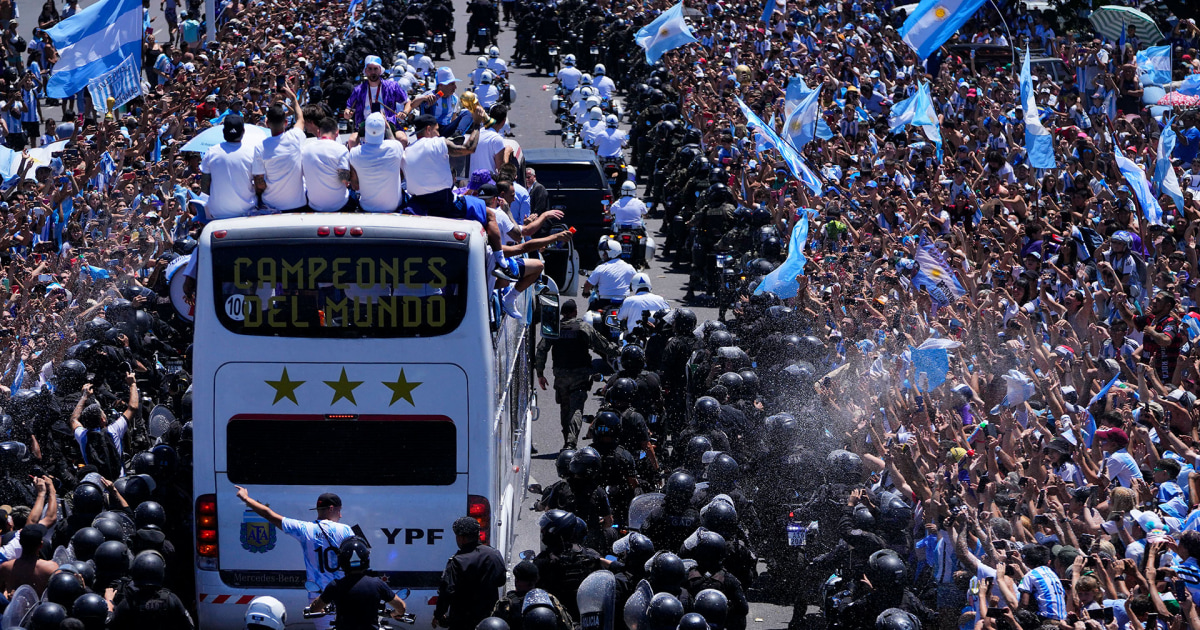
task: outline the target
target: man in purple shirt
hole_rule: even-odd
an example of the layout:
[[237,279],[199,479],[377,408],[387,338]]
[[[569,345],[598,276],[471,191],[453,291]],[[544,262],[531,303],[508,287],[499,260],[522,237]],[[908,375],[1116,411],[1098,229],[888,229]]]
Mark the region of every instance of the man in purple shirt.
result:
[[355,140],[366,118],[373,111],[374,104],[379,104],[380,110],[390,121],[394,121],[397,115],[403,112],[408,96],[397,81],[383,78],[382,59],[372,55],[365,58],[364,65],[364,81],[354,88],[347,102],[347,115],[352,116]]

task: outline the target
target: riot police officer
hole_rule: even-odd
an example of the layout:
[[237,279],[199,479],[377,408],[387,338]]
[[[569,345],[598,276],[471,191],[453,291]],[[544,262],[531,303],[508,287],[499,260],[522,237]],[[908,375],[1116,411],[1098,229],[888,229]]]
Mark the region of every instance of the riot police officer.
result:
[[556,402],[560,405],[560,421],[562,429],[564,448],[575,448],[582,422],[583,408],[589,392],[588,387],[592,372],[592,361],[589,350],[607,358],[616,355],[616,347],[598,334],[590,325],[579,318],[576,303],[572,300],[566,300],[560,308],[562,320],[559,337],[552,339],[543,338],[538,344],[534,365],[541,388],[545,390],[549,384],[544,375],[547,355],[552,354],[554,363],[553,371]]
[[587,532],[587,524],[572,513],[561,510],[551,510],[542,516],[539,523],[544,550],[534,558],[546,590],[557,598],[567,609],[573,618],[578,618],[579,613],[575,595],[579,586],[590,573],[603,567],[603,561],[597,552],[578,543]]
[[135,558],[129,571],[133,584],[121,590],[122,596],[114,607],[113,617],[109,625],[110,630],[131,630],[154,627],[170,630],[192,630],[194,623],[180,599],[173,593],[163,587],[167,566],[161,555],[154,551],[143,551]]
[[[686,552],[697,564],[688,571],[686,578],[687,591],[694,594],[707,589],[717,589],[726,596],[728,603],[726,627],[732,630],[745,630],[749,607],[740,580],[724,568],[723,561],[726,551],[725,539],[719,533],[705,530],[698,530],[685,543],[681,555]],[[688,543],[693,543],[689,549]]]
[[399,619],[407,612],[405,602],[388,588],[387,584],[378,578],[367,574],[370,567],[370,549],[362,538],[352,536],[342,541],[338,550],[338,564],[346,575],[331,582],[317,599],[310,604],[307,612],[323,612],[330,603],[336,606],[336,627],[342,630],[371,630],[377,627],[379,604],[385,602],[392,607],[391,617]]
[[480,523],[472,517],[464,516],[456,520],[452,525],[459,551],[447,561],[438,590],[438,599],[434,614],[434,625],[456,630],[473,630],[480,621],[489,616],[506,581],[506,571],[503,556],[495,549],[480,540]]
[[679,549],[685,539],[695,530],[699,523],[699,512],[690,505],[696,486],[695,478],[691,474],[680,471],[671,474],[664,485],[663,491],[664,495],[663,504],[653,510],[647,517],[643,528],[647,536],[651,538],[659,549]]
[[697,247],[693,247],[691,278],[685,300],[694,299],[696,290],[702,288],[710,297],[715,288],[714,267],[715,262],[709,259],[716,253],[716,245],[734,224],[734,213],[736,209],[732,193],[724,183],[714,183],[708,189],[705,195],[703,207],[699,208],[689,224],[697,229]]

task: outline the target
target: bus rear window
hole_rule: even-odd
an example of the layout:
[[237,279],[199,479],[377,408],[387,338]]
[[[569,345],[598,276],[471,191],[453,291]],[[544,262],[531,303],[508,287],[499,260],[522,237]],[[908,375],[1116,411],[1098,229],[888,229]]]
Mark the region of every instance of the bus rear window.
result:
[[413,486],[454,484],[457,472],[457,438],[455,425],[447,418],[439,416],[418,420],[355,420],[234,418],[227,424],[227,471],[230,482],[238,484],[302,485]]
[[601,174],[593,163],[582,163],[578,164],[548,164],[538,165],[536,169],[537,178],[547,189],[592,189],[607,188],[607,183],[603,181]]
[[354,242],[341,239],[334,241],[249,244],[237,243],[212,248],[214,303],[219,321],[231,332],[247,335],[318,338],[369,338],[428,337],[450,333],[462,322],[467,305],[467,247],[408,242]]

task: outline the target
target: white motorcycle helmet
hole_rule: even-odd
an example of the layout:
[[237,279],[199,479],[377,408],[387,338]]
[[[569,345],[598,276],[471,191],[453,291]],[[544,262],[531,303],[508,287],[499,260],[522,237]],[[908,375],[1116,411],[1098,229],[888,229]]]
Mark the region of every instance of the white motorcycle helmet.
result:
[[287,619],[286,607],[277,599],[269,596],[260,596],[254,598],[247,607],[244,618],[245,626],[248,630],[284,630]]
[[493,46],[489,47],[487,51],[489,58],[494,59],[498,59],[500,55],[500,51],[497,46]]
[[598,245],[599,255],[602,261],[609,261],[617,258],[621,255],[622,251],[621,245],[615,240],[606,237],[602,237]]
[[586,101],[595,96],[595,90],[590,87],[583,87],[579,89],[582,100]]
[[622,197],[636,197],[636,184],[632,181],[626,181],[621,184],[620,195]]
[[488,85],[492,84],[494,77],[493,73],[490,71],[486,71],[480,74],[480,85]]
[[488,69],[488,61],[487,57],[479,56],[476,61],[477,69]]
[[646,273],[638,273],[633,276],[630,285],[631,294],[637,294],[644,291],[649,293],[652,289],[652,286],[650,278]]
[[593,78],[592,75],[584,73],[581,77],[579,81],[579,85],[584,86],[591,86],[593,82]]
[[405,52],[398,52],[395,57],[395,63],[407,63],[408,57]]
[[610,114],[605,117],[606,128],[616,129],[618,127],[619,121],[616,115]]
[[576,58],[574,54],[569,54],[564,57],[563,62],[565,66],[570,67],[574,67],[576,63]]
[[588,116],[589,121],[599,122],[603,120],[603,114],[602,110],[598,107],[593,107],[589,109]]
[[426,48],[426,46],[424,42],[418,42],[413,49],[416,54],[424,55]]
[[606,69],[604,64],[596,64],[594,68],[593,74],[598,77],[606,75]]

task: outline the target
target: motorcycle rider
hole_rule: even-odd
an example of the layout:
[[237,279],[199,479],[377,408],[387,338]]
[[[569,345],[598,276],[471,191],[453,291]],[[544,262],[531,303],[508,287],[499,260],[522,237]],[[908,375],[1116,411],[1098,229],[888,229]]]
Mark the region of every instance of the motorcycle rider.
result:
[[556,401],[560,406],[560,418],[565,448],[575,448],[582,421],[583,408],[588,395],[588,387],[593,369],[589,350],[605,358],[614,357],[617,351],[616,347],[598,334],[590,325],[579,318],[575,300],[566,300],[559,309],[562,319],[559,337],[555,339],[542,338],[537,347],[534,365],[539,384],[544,391],[549,386],[544,374],[547,355],[553,352],[554,364],[554,385]]
[[597,294],[589,308],[600,309],[624,299],[629,292],[631,282],[637,271],[634,267],[620,257],[622,252],[621,245],[616,241],[606,237],[601,239],[598,248],[601,262],[588,277],[582,289],[584,294],[590,294],[594,290]]
[[[598,106],[591,106],[588,110],[586,119],[581,122],[580,136],[583,140],[586,147],[596,149],[599,134],[603,132],[605,128],[604,116],[601,108]],[[597,97],[588,98],[589,107],[592,100],[598,101]]]
[[413,48],[413,55],[407,60],[407,65],[412,68],[416,77],[425,77],[434,70],[435,66],[434,62],[426,53],[426,42],[417,42]]
[[579,85],[582,73],[576,66],[576,58],[574,54],[567,54],[563,60],[563,66],[557,71],[556,81],[562,88],[565,93],[572,94]]
[[645,234],[644,218],[649,213],[646,205],[637,195],[637,187],[635,182],[626,180],[621,186],[619,199],[609,207],[613,217],[614,228],[633,227],[641,230],[640,234]]
[[489,71],[488,58],[484,56],[478,56],[476,60],[476,68],[471,71],[468,75],[468,79],[470,82],[473,90],[477,90],[481,83],[481,79],[484,73]]
[[716,246],[727,230],[733,226],[735,209],[733,194],[724,183],[714,183],[706,191],[704,205],[697,209],[688,224],[698,229],[696,236],[698,247],[693,248],[691,279],[684,300],[691,300],[695,298],[694,292],[701,288],[711,297],[716,284],[713,275],[714,267],[710,258],[716,253]]
[[606,75],[606,69],[604,64],[596,64],[593,73],[593,83],[598,91],[603,102],[611,102],[613,94],[615,93],[616,87],[614,81]]
[[[468,22],[468,35],[464,54],[470,54],[471,49],[476,46],[482,53],[489,44],[494,42],[497,30],[497,18],[495,9],[492,4],[486,0],[474,0],[468,4],[466,11],[469,15]],[[480,35],[481,29],[487,29],[487,35]]]
[[342,630],[369,630],[377,627],[380,602],[386,602],[392,607],[391,616],[398,620],[406,613],[406,604],[400,597],[391,591],[387,584],[377,577],[366,575],[370,568],[370,549],[362,538],[354,536],[344,539],[338,549],[338,566],[346,573],[344,577],[336,579],[326,587],[320,596],[311,603],[305,612],[323,612],[330,603],[337,606],[335,626]]
[[448,0],[436,0],[425,7],[425,12],[429,28],[432,32],[444,34],[445,47],[451,59],[456,59],[454,48],[455,40],[454,17],[453,10]]
[[[578,102],[586,98],[582,95],[582,88],[587,87],[594,89],[592,75],[585,73],[580,76],[580,77],[576,88],[570,92],[572,102]],[[600,96],[596,93],[597,98]],[[600,106],[598,102],[596,106]]]
[[492,105],[499,101],[501,95],[497,87],[493,85],[494,81],[494,74],[489,70],[485,70],[479,77],[480,83],[476,88],[476,94],[480,105],[486,109],[490,109]]
[[623,151],[627,143],[627,134],[618,128],[620,122],[615,114],[609,114],[604,119],[605,128],[594,132],[591,142],[595,147],[598,156],[602,159],[613,159],[620,160],[623,156]]
[[628,331],[632,332],[645,316],[659,311],[671,309],[669,303],[663,298],[651,292],[652,287],[650,277],[646,274],[640,272],[634,275],[630,283],[632,294],[624,300],[618,313],[618,319],[624,322]]
[[488,69],[492,71],[497,78],[507,80],[508,74],[508,65],[500,56],[500,51],[498,47],[494,45],[488,48]]
[[688,592],[697,593],[707,589],[719,590],[726,596],[728,603],[726,626],[730,630],[746,630],[746,617],[749,611],[748,603],[740,580],[724,568],[723,561],[726,551],[725,538],[718,533],[700,528],[685,543],[680,555],[685,558],[689,557],[696,561],[696,565],[689,570],[685,579]]
[[569,111],[572,121],[577,125],[581,125],[585,123],[587,119],[588,113],[592,107],[599,107],[599,99],[593,88],[589,86],[585,86],[579,90],[584,98],[576,102],[571,106]]

